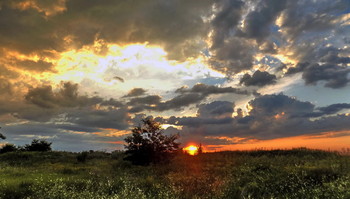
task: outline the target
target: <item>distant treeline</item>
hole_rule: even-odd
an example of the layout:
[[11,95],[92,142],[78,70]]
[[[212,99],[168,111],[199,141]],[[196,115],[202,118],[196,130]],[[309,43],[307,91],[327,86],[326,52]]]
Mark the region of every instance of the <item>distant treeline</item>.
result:
[[31,144],[27,144],[23,146],[17,146],[13,144],[8,144],[10,143],[3,145],[0,149],[0,153],[4,153],[18,151],[50,151],[52,150],[51,145],[52,143],[45,140],[41,140],[36,139],[32,140]]

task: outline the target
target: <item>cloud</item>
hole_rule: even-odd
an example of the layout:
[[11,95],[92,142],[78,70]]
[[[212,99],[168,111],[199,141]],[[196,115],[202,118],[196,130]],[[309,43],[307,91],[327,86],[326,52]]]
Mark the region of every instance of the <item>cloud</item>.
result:
[[0,78],[0,92],[2,95],[7,94],[12,94],[13,92],[12,84],[7,80],[2,78]]
[[74,124],[76,124],[84,127],[103,128],[110,128],[122,130],[127,129],[129,126],[128,122],[129,118],[128,111],[126,108],[113,109],[107,110],[94,110],[85,108],[85,109],[76,110],[68,112],[66,116],[67,120],[68,121]]
[[228,87],[220,87],[212,85],[208,85],[200,83],[199,83],[195,85],[190,89],[186,88],[187,87],[182,87],[176,90],[175,93],[198,93],[207,96],[213,94],[234,93],[235,94],[249,95],[250,94],[248,91],[239,89],[238,88]]
[[219,10],[216,14],[214,19],[210,22],[213,27],[212,45],[211,47],[212,49],[216,49],[221,48],[224,44],[225,40],[230,37],[230,31],[233,29],[238,25],[243,13],[243,9],[245,4],[243,1],[239,0],[223,0],[215,3],[216,9]]
[[125,80],[122,78],[118,76],[116,76],[112,78],[120,81],[120,82],[124,82]]
[[321,107],[317,109],[319,110],[325,114],[333,114],[338,112],[344,109],[348,109],[350,108],[350,104],[346,103],[340,103],[336,104],[333,104],[325,107]]
[[332,104],[328,106],[322,107],[317,108],[317,111],[304,115],[307,117],[320,117],[322,116],[335,114],[345,109],[350,109],[350,104],[346,103],[338,103],[336,104]]
[[123,107],[125,105],[120,101],[116,100],[112,98],[108,99],[110,100],[105,100],[100,103],[100,105],[105,106],[119,107]]
[[160,111],[173,110],[179,110],[184,107],[186,107],[190,105],[199,103],[202,100],[207,96],[196,93],[188,93],[186,94],[179,95],[167,101],[161,103],[154,107],[154,110]]
[[39,71],[39,72],[48,71],[53,71],[53,64],[49,62],[46,62],[41,60],[37,61],[27,60],[14,60],[11,65],[14,66],[19,67],[17,68],[22,68],[26,70]]
[[19,73],[18,73],[14,71],[9,69],[2,64],[0,64],[0,78],[11,79],[15,79],[19,77]]
[[169,110],[179,110],[183,108],[194,104],[198,104],[207,97],[211,95],[218,94],[223,94],[227,93],[245,95],[249,95],[254,94],[247,91],[236,88],[230,87],[220,87],[212,85],[208,85],[199,83],[195,85],[191,88],[188,88],[184,86],[174,91],[178,95],[168,100],[162,101],[160,96],[156,95],[150,95],[142,97],[135,97],[130,99],[126,104],[133,107],[129,110],[133,113],[140,112],[144,110],[158,111],[161,112]]
[[222,45],[211,50],[212,55],[209,61],[210,64],[213,69],[223,73],[229,76],[239,72],[251,69],[253,65],[254,57],[254,49],[256,48],[255,44],[248,40],[242,39],[236,37],[232,37],[224,41]]
[[24,0],[22,1],[2,1],[1,8],[0,17],[7,20],[0,20],[0,26],[3,27],[0,31],[1,36],[0,43],[2,47],[26,54],[54,55],[58,52],[62,52],[72,47],[78,49],[85,45],[92,45],[96,39],[100,39],[110,43],[140,43],[149,42],[154,45],[159,45],[168,51],[168,57],[171,59],[184,60],[190,57],[195,57],[199,55],[204,45],[202,41],[209,29],[207,24],[203,18],[210,16],[212,0],[204,0],[199,2],[194,0],[180,1],[148,1],[138,0],[133,3],[109,0],[101,2],[96,2],[89,0],[58,0],[47,2],[40,0]]
[[[0,121],[10,125],[15,135],[22,135],[56,136],[57,142],[73,143],[79,139],[80,146],[87,145],[96,139],[102,142],[112,141],[92,133],[103,131],[107,128],[124,131],[138,118],[147,113],[156,112],[159,120],[181,126],[184,139],[199,138],[206,143],[240,143],[253,139],[268,139],[306,134],[316,134],[330,130],[349,130],[347,122],[349,116],[342,114],[349,108],[348,104],[337,103],[322,107],[284,95],[261,95],[255,91],[247,90],[243,86],[263,86],[284,81],[277,81],[283,71],[287,75],[299,73],[307,85],[320,85],[336,89],[347,87],[349,80],[349,19],[348,0],[297,1],[273,0],[252,1],[248,0],[179,0],[157,1],[137,0],[132,2],[109,0],[100,1],[90,0],[2,0],[0,4],[0,62]],[[137,53],[121,58],[115,53],[130,44],[139,44],[149,51],[159,50],[156,64],[152,65],[155,57]],[[90,68],[91,55],[77,56],[92,51],[97,57],[92,59],[105,73],[94,74],[96,68]],[[71,79],[77,83],[65,82],[57,86],[54,82],[70,79],[75,72],[84,72],[76,79]],[[244,74],[239,88],[228,86],[238,83],[237,76]],[[253,97],[246,110],[242,104]],[[214,71],[226,75],[231,81],[219,74],[211,77]],[[65,67],[65,61],[73,62],[71,68]],[[89,95],[98,89],[101,96]],[[232,102],[239,94],[242,101]],[[285,65],[281,70],[275,69],[278,65]],[[163,114],[175,116],[163,119]],[[112,50],[117,44],[119,50]],[[182,69],[172,69],[175,65]],[[186,84],[191,87],[179,87]],[[132,89],[126,94],[125,89]],[[264,73],[257,69],[269,71]],[[198,108],[197,115],[193,112]],[[69,75],[63,74],[69,70]],[[73,135],[79,132],[83,135]]]
[[142,88],[135,88],[131,90],[130,90],[127,95],[123,96],[126,97],[134,97],[144,95],[146,92],[146,90]]
[[[294,1],[288,4],[288,6],[282,14],[280,19],[279,24],[283,33],[291,40],[296,40],[305,35],[309,32],[320,32],[330,30],[335,26],[334,21],[339,15],[336,13],[341,13],[345,10],[347,6],[347,2],[344,0],[333,1],[330,5],[330,1]],[[311,8],[313,12],[308,12]]]
[[276,83],[276,79],[277,79],[275,75],[269,73],[264,71],[262,72],[258,70],[252,75],[252,76],[246,73],[241,79],[240,82],[240,84],[244,84],[246,86],[257,86],[261,87],[269,84],[273,84]]
[[325,87],[335,88],[333,89],[345,87],[349,81],[350,81],[348,77],[347,77],[350,72],[350,68],[332,64],[320,64],[316,63],[312,64],[306,63],[300,63],[302,64],[298,64],[295,68],[289,68],[286,74],[291,74],[299,72],[303,72],[302,77],[305,81],[305,84],[310,85],[314,85],[318,82],[321,81],[325,81]]
[[197,113],[197,116],[203,118],[222,118],[231,117],[233,112],[234,112],[234,104],[230,102],[224,101],[215,101],[208,104],[203,104],[199,105]]
[[287,4],[287,0],[266,0],[264,1],[259,1],[255,7],[255,9],[246,16],[243,22],[243,28],[237,34],[240,36],[256,39],[260,43],[269,36],[271,29],[272,24],[273,24],[282,11],[286,8]]
[[[108,114],[102,111],[111,112],[116,111],[125,107],[123,102],[111,98],[107,100],[100,97],[94,96],[81,95],[79,92],[78,85],[70,82],[62,82],[57,89],[53,89],[53,87],[49,85],[45,85],[40,87],[30,88],[24,97],[25,103],[21,101],[7,102],[8,108],[4,107],[0,108],[0,114],[6,114],[11,113],[14,117],[31,121],[49,121],[58,117],[63,114],[71,114],[76,111],[79,112],[84,109],[86,114],[98,115],[97,113],[108,116]],[[10,105],[13,103],[21,104],[16,106]],[[89,117],[89,115],[83,115],[81,116]],[[91,122],[94,117],[90,117]],[[96,116],[98,121],[100,118]],[[78,122],[80,120],[75,117]]]
[[[216,101],[206,104],[199,105],[197,116],[193,117],[178,117],[172,116],[165,120],[166,123],[181,126],[182,130],[180,131],[183,141],[195,140],[205,143],[217,144],[217,142],[224,142],[220,139],[224,137],[228,144],[241,143],[248,140],[255,139],[263,140],[302,135],[320,134],[330,131],[341,131],[349,129],[350,125],[347,121],[350,117],[343,114],[333,115],[341,110],[350,108],[349,104],[336,104],[325,107],[316,108],[311,102],[304,102],[292,97],[281,94],[278,95],[263,95],[254,99],[249,102],[249,115],[243,116],[240,109],[234,110],[234,106],[232,102],[222,101]],[[315,119],[316,113],[319,118]],[[326,117],[319,117],[320,116],[328,116]],[[220,140],[215,141],[216,138]]]
[[85,96],[80,96],[78,93],[78,84],[74,84],[70,82],[62,82],[58,91],[56,92],[53,91],[52,86],[46,86],[34,88],[30,89],[26,95],[25,94],[25,99],[29,102],[43,108],[67,107],[74,107],[91,105],[96,104],[103,101],[102,99],[97,97],[92,97],[92,98]]
[[146,105],[159,104],[161,99],[161,97],[157,95],[148,95],[150,96],[141,97],[137,97],[130,99],[130,100],[127,104],[132,106],[133,105],[138,105],[138,104],[142,105]]

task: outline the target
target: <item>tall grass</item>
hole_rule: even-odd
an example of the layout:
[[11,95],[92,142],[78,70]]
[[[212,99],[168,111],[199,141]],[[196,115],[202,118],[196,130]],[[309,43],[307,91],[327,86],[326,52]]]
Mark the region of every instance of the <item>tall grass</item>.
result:
[[304,149],[296,149],[292,150],[276,150],[266,151],[262,150],[208,153],[195,156],[180,154],[174,158],[170,164],[143,166],[135,166],[123,160],[124,155],[120,152],[110,153],[92,151],[81,153],[57,152],[11,152],[0,155],[0,197],[5,199],[12,198],[43,199],[88,198],[180,198],[350,198],[350,157],[338,153]]

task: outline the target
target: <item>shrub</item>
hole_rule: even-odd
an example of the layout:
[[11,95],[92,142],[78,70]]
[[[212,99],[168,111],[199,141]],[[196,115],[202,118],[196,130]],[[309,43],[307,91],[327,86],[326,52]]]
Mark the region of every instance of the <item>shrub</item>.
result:
[[132,135],[127,137],[125,140],[127,144],[126,146],[128,156],[124,159],[131,161],[133,164],[142,165],[147,165],[151,163],[155,163],[166,162],[178,151],[179,143],[176,142],[178,135],[167,136],[163,134],[163,130],[160,123],[156,122],[152,119],[144,119],[142,126],[134,127],[132,131]]
[[51,148],[51,144],[53,143],[49,142],[45,141],[47,140],[40,140],[34,139],[30,145],[29,146],[28,144],[24,146],[26,147],[24,147],[26,151],[49,151],[53,150]]
[[80,153],[76,156],[76,158],[78,162],[82,162],[82,163],[86,162],[87,157],[88,157],[89,152],[85,151],[84,151]]
[[13,144],[5,144],[5,145],[1,147],[0,152],[1,153],[11,152],[16,151],[18,150],[16,146]]

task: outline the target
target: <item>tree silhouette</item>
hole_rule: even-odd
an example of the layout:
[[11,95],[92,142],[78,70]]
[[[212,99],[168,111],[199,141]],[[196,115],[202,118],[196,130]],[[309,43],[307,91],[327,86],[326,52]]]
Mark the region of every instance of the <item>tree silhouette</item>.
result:
[[11,152],[16,151],[19,149],[13,144],[7,144],[3,145],[0,149],[0,154],[3,153]]
[[40,140],[34,139],[30,145],[28,145],[28,144],[24,146],[25,150],[28,151],[49,151],[53,150],[51,148],[51,144],[53,143],[49,142],[45,141],[47,140]]
[[197,152],[198,154],[202,154],[203,152],[203,148],[201,142],[198,147]]
[[125,138],[126,143],[125,148],[127,149],[126,154],[129,154],[125,159],[130,161],[134,164],[141,165],[147,165],[151,163],[158,163],[165,162],[169,161],[178,150],[180,144],[175,141],[180,137],[177,135],[172,135],[168,136],[163,134],[163,130],[160,123],[156,122],[152,119],[148,118],[142,120],[142,125],[132,128],[132,135]]
[[[0,138],[2,139],[6,139],[6,135],[5,137],[4,135],[0,133]],[[1,130],[1,126],[0,128]]]

